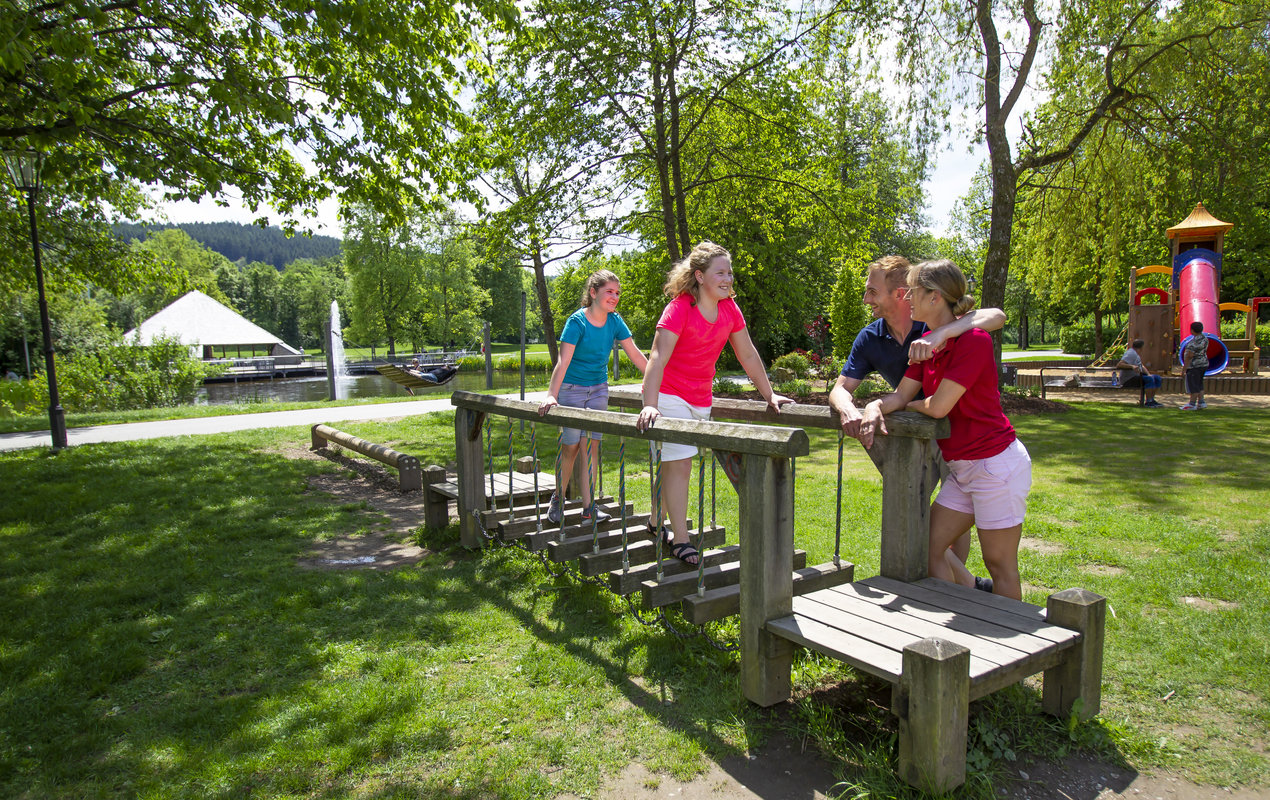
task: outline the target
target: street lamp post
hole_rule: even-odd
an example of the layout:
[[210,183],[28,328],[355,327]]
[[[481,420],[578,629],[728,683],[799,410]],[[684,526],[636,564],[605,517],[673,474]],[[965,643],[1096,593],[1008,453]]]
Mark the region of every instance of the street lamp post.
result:
[[36,198],[40,188],[40,175],[43,159],[42,154],[34,149],[22,151],[4,151],[4,159],[16,189],[26,193],[38,296],[38,302],[41,319],[45,360],[50,402],[48,409],[53,450],[59,450],[67,447],[67,435],[63,409],[60,404],[57,386],[53,345],[41,261],[41,256],[35,210]]

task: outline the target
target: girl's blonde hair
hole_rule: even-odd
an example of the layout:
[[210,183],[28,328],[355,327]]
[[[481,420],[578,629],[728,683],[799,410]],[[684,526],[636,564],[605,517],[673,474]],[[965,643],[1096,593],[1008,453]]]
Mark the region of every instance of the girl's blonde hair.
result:
[[700,286],[694,274],[698,270],[704,272],[708,270],[713,260],[721,256],[730,259],[730,253],[721,246],[709,241],[700,241],[687,256],[674,264],[669,272],[663,290],[665,295],[673,299],[685,293],[692,294],[694,305],[699,299]]
[[960,269],[950,260],[942,259],[922,262],[912,266],[908,273],[908,286],[919,287],[939,293],[955,316],[960,317],[975,307],[976,299],[969,291],[967,279]]
[[581,306],[585,308],[590,307],[593,302],[592,290],[597,291],[609,282],[620,282],[616,274],[609,270],[598,270],[589,276],[583,288],[581,298]]

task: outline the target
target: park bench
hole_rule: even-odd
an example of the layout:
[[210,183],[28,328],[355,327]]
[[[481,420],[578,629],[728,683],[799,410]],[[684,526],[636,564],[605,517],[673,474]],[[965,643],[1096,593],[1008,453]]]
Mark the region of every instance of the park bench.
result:
[[1125,386],[1121,384],[1118,377],[1121,370],[1115,367],[1098,367],[1050,366],[1040,368],[1040,380],[1043,400],[1049,391],[1067,389],[1118,391],[1138,389],[1139,395],[1138,405],[1145,405],[1145,384],[1134,381]]

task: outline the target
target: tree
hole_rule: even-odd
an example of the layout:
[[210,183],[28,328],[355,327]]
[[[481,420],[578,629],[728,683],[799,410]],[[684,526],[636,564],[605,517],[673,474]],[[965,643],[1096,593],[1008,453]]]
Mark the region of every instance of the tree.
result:
[[168,229],[157,233],[140,242],[133,242],[134,256],[140,259],[149,259],[160,265],[166,279],[145,286],[137,293],[142,301],[143,315],[147,318],[190,291],[198,290],[227,305],[232,305],[231,300],[221,290],[216,277],[226,270],[234,268],[225,257],[201,245],[180,229]]
[[342,308],[349,308],[346,287],[347,283],[341,261],[334,259],[318,260],[300,259],[288,265],[282,276],[282,295],[287,306],[286,317],[294,320],[296,332],[295,339],[288,338],[289,332],[285,324],[281,335],[284,340],[304,348],[324,348],[325,327],[329,324],[331,303],[336,300]]
[[[1054,19],[1046,22],[1035,0],[978,0],[957,3],[950,0],[934,6],[889,5],[882,15],[872,8],[862,21],[868,24],[875,20],[906,45],[899,53],[902,79],[920,90],[915,100],[930,122],[941,113],[953,94],[964,100],[974,95],[984,114],[979,132],[987,143],[991,192],[991,218],[982,284],[983,304],[998,307],[1004,304],[1020,181],[1072,157],[1091,134],[1111,120],[1132,118],[1146,123],[1151,109],[1160,107],[1162,98],[1151,91],[1150,78],[1158,70],[1176,68],[1168,63],[1195,44],[1228,31],[1264,27],[1267,17],[1263,2],[1252,0],[1232,7],[1205,0],[1166,6],[1155,0],[1127,5],[1091,0],[1054,7]],[[1033,74],[1039,60],[1050,63],[1044,83],[1063,93],[1063,102],[1024,122],[1017,156],[1007,131],[1030,87],[1040,83]],[[1016,32],[1022,34],[1022,45],[1016,51],[1010,43]],[[948,54],[945,59],[931,58],[932,53]],[[971,82],[959,82],[964,75],[974,76]]]
[[347,202],[371,202],[400,215],[411,196],[462,183],[451,132],[466,125],[454,88],[476,24],[502,26],[515,19],[514,5],[496,0],[314,4],[297,0],[237,0],[229,5],[209,0],[138,2],[134,0],[77,0],[65,4],[20,0],[7,4],[0,28],[0,146],[35,146],[49,154],[50,179],[71,195],[86,198],[106,197],[113,182],[162,183],[167,198],[199,198],[235,185],[253,210],[267,200],[290,218],[338,189]]
[[[490,294],[475,283],[476,244],[468,237],[455,212],[448,211],[421,221],[424,228],[418,233],[418,247],[422,269],[422,296],[418,311],[421,328],[427,338],[444,346],[452,346],[459,342],[468,343],[480,335],[482,316],[490,304]],[[501,298],[502,303],[511,302],[519,309],[519,291],[514,298]]]
[[413,232],[410,226],[395,222],[385,214],[366,206],[352,208],[344,230],[344,249],[345,269],[349,276],[348,328],[354,341],[374,343],[387,340],[389,356],[395,355],[397,340],[403,336],[406,315],[420,306],[423,275],[419,254],[413,245]]

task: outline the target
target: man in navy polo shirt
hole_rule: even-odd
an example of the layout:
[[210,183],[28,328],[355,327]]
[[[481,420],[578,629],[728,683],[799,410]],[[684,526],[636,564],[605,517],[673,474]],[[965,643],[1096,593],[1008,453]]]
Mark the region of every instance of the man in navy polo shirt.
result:
[[[1005,324],[1006,316],[1000,309],[979,309],[965,315],[954,322],[927,333],[926,324],[912,320],[910,303],[906,296],[909,261],[901,256],[887,256],[869,265],[863,301],[871,308],[875,319],[857,335],[846,363],[829,396],[830,406],[839,412],[843,433],[858,439],[871,441],[878,422],[875,411],[867,407],[863,414],[854,404],[852,393],[871,372],[878,372],[892,388],[897,387],[910,362],[924,361],[943,348],[944,342],[975,328],[991,331],[999,329]],[[957,540],[952,549],[964,564],[969,551],[970,539],[968,532]]]

